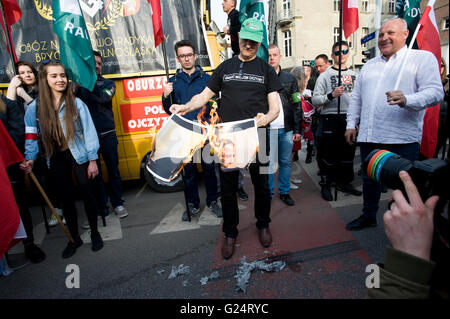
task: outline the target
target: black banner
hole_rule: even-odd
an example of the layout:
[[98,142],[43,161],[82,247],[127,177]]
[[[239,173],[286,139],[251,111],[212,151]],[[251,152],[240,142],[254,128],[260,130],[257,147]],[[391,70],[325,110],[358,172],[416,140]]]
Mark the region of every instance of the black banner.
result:
[[[164,74],[164,63],[161,45],[155,48],[152,24],[151,7],[147,0],[79,0],[90,36],[93,49],[101,52],[103,59],[103,75],[116,78],[132,76]],[[22,13],[22,18],[12,26],[12,37],[18,59],[27,61],[37,66],[44,61],[59,59],[58,42],[56,35],[52,31],[52,19],[51,0],[18,0]],[[161,0],[163,29],[170,69],[174,70],[176,66],[176,60],[173,48],[176,41],[187,39],[193,42],[197,49],[199,56],[197,63],[206,68],[211,66],[205,37],[202,28],[202,14],[200,6],[200,0]],[[11,65],[9,55],[5,48],[5,38],[3,33],[0,37],[0,83],[8,83],[12,75]],[[9,64],[9,68],[4,67]]]

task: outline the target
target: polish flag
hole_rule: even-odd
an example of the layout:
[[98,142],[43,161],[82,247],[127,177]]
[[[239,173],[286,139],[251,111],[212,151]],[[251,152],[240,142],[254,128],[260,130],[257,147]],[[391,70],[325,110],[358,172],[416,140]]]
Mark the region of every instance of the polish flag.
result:
[[150,3],[151,7],[152,15],[153,29],[154,35],[155,49],[163,40],[163,32],[162,28],[161,11],[161,7],[160,0],[146,0]]
[[9,178],[7,173],[6,168],[11,165],[18,162],[22,162],[24,159],[1,121],[0,122],[0,194],[1,192],[0,201],[0,258],[3,256],[5,252],[17,242],[15,240],[17,233],[20,229],[20,219],[18,207],[16,203]]
[[[17,2],[17,0],[0,0],[4,11],[6,22],[6,27],[3,21],[2,15],[0,15],[0,23],[5,33],[5,35],[7,31],[9,36],[11,39],[11,25],[12,25],[19,21],[22,15],[21,9],[20,8]],[[17,62],[17,57],[13,47],[13,53],[15,61]],[[7,44],[7,49],[9,53],[9,44]]]
[[342,18],[344,35],[346,39],[350,37],[351,34],[355,32],[358,28],[359,27],[358,6],[358,0],[343,0],[343,5],[342,12],[343,16]]
[[[417,42],[419,49],[428,51],[434,54],[436,58],[436,66],[440,72],[441,55],[440,38],[433,7],[436,0],[430,0],[427,5],[426,9],[425,9],[419,22],[419,30],[417,36]],[[429,158],[434,157],[437,142],[438,128],[439,122],[440,104],[427,108],[424,118],[422,141],[420,152],[425,156]]]

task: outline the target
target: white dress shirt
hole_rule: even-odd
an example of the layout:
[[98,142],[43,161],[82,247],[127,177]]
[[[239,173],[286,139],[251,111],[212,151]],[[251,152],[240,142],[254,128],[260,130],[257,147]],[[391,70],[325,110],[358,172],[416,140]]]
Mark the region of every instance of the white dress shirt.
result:
[[443,90],[439,72],[439,65],[434,55],[428,51],[414,50],[410,52],[398,90],[402,91],[406,99],[406,106],[388,105],[386,92],[393,91],[402,63],[407,51],[406,46],[388,59],[381,55],[368,61],[362,68],[353,90],[347,114],[347,129],[355,129],[357,124],[360,124],[357,140],[359,142],[390,144],[403,144],[421,142],[423,121],[426,107],[436,105],[443,97]]

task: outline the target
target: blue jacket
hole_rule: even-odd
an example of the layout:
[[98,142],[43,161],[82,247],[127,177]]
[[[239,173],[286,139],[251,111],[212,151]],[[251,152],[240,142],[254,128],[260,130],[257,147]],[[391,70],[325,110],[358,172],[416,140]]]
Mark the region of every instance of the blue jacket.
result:
[[115,131],[114,114],[112,108],[112,100],[114,96],[116,88],[114,81],[100,76],[95,85],[92,92],[82,87],[79,90],[77,96],[87,105],[99,136],[105,135]]
[[[88,161],[97,159],[98,157],[97,153],[99,148],[99,142],[96,130],[87,106],[79,99],[75,97],[75,103],[78,114],[78,118],[74,126],[75,131],[75,135],[72,141],[67,141],[71,153],[78,164],[82,164]],[[38,131],[36,113],[36,99],[29,106],[25,115],[25,130],[26,134],[25,139],[25,160],[31,159],[35,160],[39,151],[38,138]],[[66,136],[66,127],[64,119],[65,109],[65,103],[64,101],[59,110],[59,117],[62,129]],[[49,158],[47,158],[47,163],[49,166]]]
[[[169,97],[165,98],[163,93],[162,100],[163,108],[167,114],[171,115],[171,112],[169,110],[172,104],[170,100],[171,95],[173,100],[173,104],[185,104],[190,101],[192,97],[202,92],[206,86],[206,84],[211,76],[204,72],[200,66],[196,66],[195,72],[190,76],[186,73],[179,69],[177,70],[176,74],[169,79],[169,83],[173,83],[173,91]],[[191,120],[197,120],[197,116],[201,109],[201,108],[184,115],[185,118]]]

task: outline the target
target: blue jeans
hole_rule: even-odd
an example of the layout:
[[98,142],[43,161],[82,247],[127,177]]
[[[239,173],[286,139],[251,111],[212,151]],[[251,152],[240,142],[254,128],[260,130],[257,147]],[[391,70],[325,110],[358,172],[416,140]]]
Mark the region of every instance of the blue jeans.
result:
[[98,190],[100,198],[100,207],[104,209],[107,207],[108,195],[112,206],[114,208],[123,204],[124,200],[122,198],[122,185],[121,178],[118,167],[118,153],[117,148],[118,142],[116,134],[112,134],[107,136],[99,138],[100,144],[99,152],[103,157],[108,173],[108,187],[107,191],[101,175],[100,161],[97,161],[99,168],[99,174],[97,178]]
[[292,138],[293,136],[293,131],[285,132],[284,129],[270,129],[270,162],[269,187],[272,197],[274,194],[274,175],[279,165],[278,186],[279,194],[288,194],[290,187],[291,161],[293,142]]
[[[419,143],[401,144],[386,144],[364,143],[360,143],[361,162],[363,162],[369,154],[369,153],[375,149],[381,149],[390,151],[406,159],[413,161],[417,160],[419,156],[420,145]],[[364,170],[362,171],[363,187],[363,215],[369,218],[375,219],[379,208],[379,202],[381,194],[381,184],[370,180]]]

